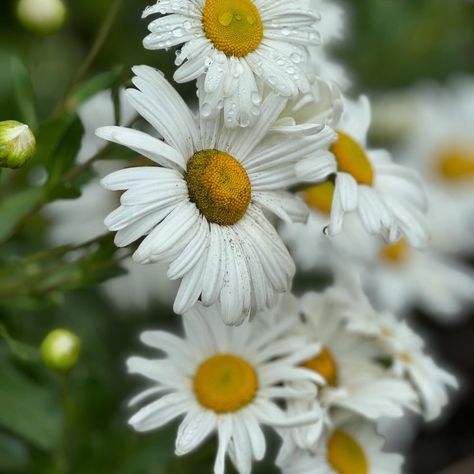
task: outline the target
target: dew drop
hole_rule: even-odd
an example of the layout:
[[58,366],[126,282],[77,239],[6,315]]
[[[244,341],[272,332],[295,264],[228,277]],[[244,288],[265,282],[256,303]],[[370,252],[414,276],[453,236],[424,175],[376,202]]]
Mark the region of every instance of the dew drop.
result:
[[201,113],[203,117],[209,117],[211,113],[211,108],[210,104],[206,102],[207,103],[203,103],[201,107]]
[[325,226],[323,229],[323,231],[322,231],[324,236],[328,237],[329,235],[329,226]]
[[233,13],[230,11],[226,11],[222,13],[221,13],[218,18],[219,23],[223,26],[229,26],[231,23],[233,19]]

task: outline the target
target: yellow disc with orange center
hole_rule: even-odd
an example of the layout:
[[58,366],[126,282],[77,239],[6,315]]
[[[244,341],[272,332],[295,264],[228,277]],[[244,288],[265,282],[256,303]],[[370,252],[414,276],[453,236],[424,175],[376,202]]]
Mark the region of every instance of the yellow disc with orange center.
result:
[[304,191],[303,196],[306,203],[312,208],[325,214],[330,214],[334,193],[335,187],[333,181],[326,181],[310,187]]
[[337,430],[329,437],[327,444],[327,458],[329,463],[338,474],[368,474],[369,470],[368,461],[363,449],[355,439],[344,431]]
[[194,378],[193,385],[194,392],[201,405],[218,413],[225,413],[237,411],[252,401],[256,394],[258,386],[258,382],[256,373],[253,367],[245,360],[237,356],[229,354],[220,354],[211,357],[204,361],[198,368]]
[[337,385],[338,381],[338,375],[337,366],[335,361],[330,351],[325,347],[323,347],[320,353],[316,356],[308,360],[302,364],[302,366],[311,370],[318,373],[324,377],[328,384],[328,385],[333,387]]
[[263,37],[263,24],[258,10],[252,0],[206,0],[202,13],[202,23],[206,37],[212,42],[216,49],[220,50],[228,56],[244,57],[249,53],[255,50],[260,44]]
[[330,147],[330,151],[335,155],[339,171],[348,173],[360,184],[369,185],[370,187],[373,183],[374,175],[372,166],[367,156],[365,151],[353,138],[341,131],[338,131],[338,140]]
[[239,221],[246,213],[251,197],[251,184],[247,173],[241,164],[234,158],[225,152],[214,150],[205,150],[195,153],[189,160],[185,177],[190,198],[208,221],[222,225],[232,225]]

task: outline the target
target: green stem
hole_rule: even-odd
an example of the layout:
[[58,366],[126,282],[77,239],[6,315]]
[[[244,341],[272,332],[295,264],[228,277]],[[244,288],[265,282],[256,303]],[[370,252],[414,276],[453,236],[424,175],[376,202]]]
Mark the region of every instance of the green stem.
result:
[[62,99],[57,106],[53,114],[55,116],[59,114],[64,109],[68,103],[69,98],[76,85],[79,83],[86,74],[103,46],[111,29],[122,4],[123,0],[115,0],[109,8],[108,13],[101,26],[89,52],[73,77]]

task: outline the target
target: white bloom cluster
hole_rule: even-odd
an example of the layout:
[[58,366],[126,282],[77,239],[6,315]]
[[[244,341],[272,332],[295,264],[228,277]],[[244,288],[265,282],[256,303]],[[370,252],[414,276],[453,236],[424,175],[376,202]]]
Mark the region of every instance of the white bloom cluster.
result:
[[[101,184],[121,203],[104,220],[118,247],[133,246],[134,274],[148,264],[154,275],[143,280],[150,294],[165,280],[178,282],[173,308],[182,317],[184,336],[158,330],[142,332],[141,341],[162,353],[160,358],[129,357],[128,370],[149,379],[151,385],[130,402],[142,405],[128,422],[138,431],[154,430],[181,416],[176,442],[176,455],[186,454],[217,433],[216,474],[224,474],[226,455],[240,474],[251,473],[252,463],[264,458],[267,440],[261,426],[273,427],[283,441],[275,463],[286,474],[326,473],[353,474],[401,473],[402,456],[383,452],[383,437],[376,432],[377,419],[402,417],[408,410],[432,421],[448,402],[448,389],[457,387],[456,379],[427,356],[422,339],[398,316],[412,303],[431,302],[442,314],[456,312],[461,300],[473,299],[472,276],[424,252],[433,226],[426,220],[427,198],[418,171],[393,160],[388,151],[368,147],[368,133],[371,122],[371,105],[366,95],[352,100],[343,93],[349,82],[343,69],[326,61],[327,52],[318,45],[320,36],[331,41],[341,37],[344,13],[337,5],[321,0],[160,0],[145,10],[143,17],[159,14],[150,24],[144,47],[159,50],[177,46],[175,82],[197,81],[198,110],[191,109],[159,71],[144,65],[134,67],[133,87],[122,93],[129,106],[147,123],[146,128],[113,125],[112,118],[103,120],[96,136],[126,147],[147,160],[147,164],[119,169],[101,178]],[[337,274],[336,284],[322,293],[308,293],[299,299],[290,293],[297,268],[292,256],[304,271],[322,267]],[[397,286],[380,272],[390,264],[406,284]],[[457,174],[460,157],[447,156],[446,174]],[[134,298],[131,284],[120,294]],[[399,264],[407,258],[413,259],[410,269]],[[274,225],[277,219],[283,222],[279,233]]]

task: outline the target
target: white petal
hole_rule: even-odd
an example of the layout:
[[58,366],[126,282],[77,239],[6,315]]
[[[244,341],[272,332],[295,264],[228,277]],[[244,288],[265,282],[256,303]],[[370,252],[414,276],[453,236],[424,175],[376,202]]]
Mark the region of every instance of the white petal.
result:
[[217,417],[213,411],[200,408],[196,408],[195,410],[189,412],[183,420],[178,429],[176,443],[175,453],[177,456],[186,454],[198,447],[212,432],[216,427],[217,421]]
[[175,149],[161,141],[143,132],[129,128],[112,126],[102,127],[96,130],[96,135],[102,138],[125,146],[150,159],[161,166],[169,168],[176,168],[184,170],[186,166],[185,158]]

